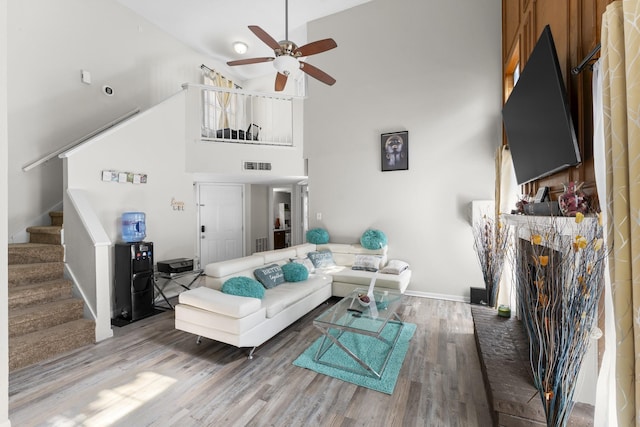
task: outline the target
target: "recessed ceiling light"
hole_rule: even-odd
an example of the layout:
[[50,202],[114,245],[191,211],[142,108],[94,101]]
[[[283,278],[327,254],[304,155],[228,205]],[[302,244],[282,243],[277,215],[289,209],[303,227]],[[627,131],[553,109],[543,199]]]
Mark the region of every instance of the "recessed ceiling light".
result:
[[236,53],[240,54],[244,54],[247,52],[248,48],[247,44],[243,42],[239,41],[237,41],[233,43],[233,48]]

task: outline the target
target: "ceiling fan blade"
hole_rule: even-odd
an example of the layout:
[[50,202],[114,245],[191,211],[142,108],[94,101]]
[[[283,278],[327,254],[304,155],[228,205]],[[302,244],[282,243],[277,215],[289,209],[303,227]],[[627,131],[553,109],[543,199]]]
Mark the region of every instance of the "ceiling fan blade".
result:
[[252,25],[248,27],[257,37],[274,50],[278,50],[281,48],[279,43],[274,39],[265,31],[259,26]]
[[227,62],[227,65],[231,66],[252,64],[259,63],[274,61],[272,60],[276,59],[272,57],[259,57],[255,58],[251,58],[239,60],[236,60]]
[[294,54],[299,54],[304,57],[324,52],[337,47],[337,43],[331,38],[320,40],[312,42],[300,47],[294,51]]
[[275,91],[281,91],[285,88],[288,77],[288,76],[285,75],[278,72],[276,76],[275,85]]
[[315,67],[310,64],[300,61],[300,65],[303,72],[330,86],[333,85],[336,81],[335,79],[323,71]]

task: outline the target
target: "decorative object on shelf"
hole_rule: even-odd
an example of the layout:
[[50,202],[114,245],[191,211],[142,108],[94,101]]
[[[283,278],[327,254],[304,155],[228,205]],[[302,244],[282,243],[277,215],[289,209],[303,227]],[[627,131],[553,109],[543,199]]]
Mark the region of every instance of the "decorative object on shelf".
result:
[[486,304],[492,307],[496,306],[499,283],[508,249],[508,245],[509,227],[504,226],[502,222],[484,214],[473,226],[474,248],[477,254],[482,271],[486,289]]
[[397,132],[381,134],[381,166],[383,171],[408,170],[408,146],[409,140],[408,135],[408,131],[400,131],[402,132]]
[[307,231],[306,236],[307,242],[315,244],[325,244],[329,242],[329,234],[326,229],[320,228],[315,228]]
[[582,362],[589,346],[596,320],[599,299],[603,288],[602,280],[606,251],[603,247],[602,228],[599,217],[597,222],[594,217],[587,221],[582,213],[576,212],[575,220],[569,223],[563,218],[552,218],[543,225],[532,221],[529,226],[530,240],[520,239],[520,249],[513,258],[513,269],[516,273],[518,306],[530,341],[530,361],[535,385],[543,404],[548,426],[561,427],[567,425],[574,403],[573,398]]
[[121,172],[113,170],[103,170],[101,174],[101,180],[105,182],[131,183],[136,184],[147,184],[147,175],[145,174],[129,172]]
[[380,249],[387,245],[388,241],[385,233],[379,230],[371,229],[367,229],[361,237],[360,242],[363,247],[370,250],[375,250]]
[[534,203],[541,203],[545,201],[549,200],[549,187],[543,186],[538,189],[538,191],[535,196],[534,199]]
[[275,227],[276,229],[280,229],[281,225],[279,217],[275,219]]
[[531,203],[529,196],[525,195],[523,195],[516,203],[516,209],[512,210],[510,214],[525,214],[525,210],[527,206],[527,205]]
[[564,188],[564,192],[558,196],[558,199],[560,210],[564,216],[576,216],[576,213],[581,213],[583,214],[587,212],[589,207],[589,202],[588,198],[581,189],[584,183],[577,183],[572,181],[567,184],[563,184]]

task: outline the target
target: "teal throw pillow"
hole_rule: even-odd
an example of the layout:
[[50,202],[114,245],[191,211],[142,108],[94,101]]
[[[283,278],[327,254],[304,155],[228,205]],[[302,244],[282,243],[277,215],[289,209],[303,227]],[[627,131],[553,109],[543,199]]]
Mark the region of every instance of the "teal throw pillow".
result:
[[292,262],[285,264],[281,267],[284,274],[284,277],[287,282],[298,282],[302,281],[307,280],[309,276],[309,272],[303,264]]
[[387,245],[387,238],[383,231],[372,229],[370,229],[365,231],[361,237],[360,242],[363,247],[370,250],[375,250],[383,248]]
[[305,258],[290,258],[291,263],[297,263],[302,265],[307,269],[309,274],[314,273],[315,271],[315,267],[312,262],[308,257],[303,257]]
[[333,259],[332,252],[327,249],[315,252],[309,252],[307,256],[313,263],[314,267],[319,268],[334,266],[336,265]]
[[271,265],[254,270],[254,274],[256,278],[265,288],[270,289],[275,287],[285,282],[284,275],[282,270],[280,266],[276,264]]
[[261,299],[264,297],[265,289],[263,285],[257,281],[248,277],[240,276],[236,277],[233,277],[225,281],[222,286],[221,291],[224,293],[239,296],[249,297]]
[[306,236],[307,242],[315,244],[325,244],[329,242],[329,234],[326,229],[320,228],[315,228],[307,231]]

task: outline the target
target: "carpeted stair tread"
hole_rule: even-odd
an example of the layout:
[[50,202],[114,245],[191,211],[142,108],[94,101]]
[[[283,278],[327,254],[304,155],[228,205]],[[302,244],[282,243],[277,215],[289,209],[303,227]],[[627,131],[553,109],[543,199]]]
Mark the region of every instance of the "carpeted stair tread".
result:
[[9,287],[35,283],[43,281],[49,281],[63,278],[64,270],[64,262],[48,262],[45,263],[17,264],[8,266],[8,281]]
[[42,243],[17,243],[8,245],[8,264],[26,264],[47,262],[64,261],[64,249],[62,245],[57,245]]
[[30,235],[29,243],[8,244],[9,369],[12,371],[41,362],[86,345],[95,343],[95,322],[84,318],[84,301],[73,297],[71,281],[64,278],[64,248],[61,244],[62,238],[63,211],[49,212],[51,226],[35,226],[26,228]]
[[80,319],[50,328],[17,337],[13,337],[9,338],[9,369],[12,371],[46,360],[51,359],[62,354],[84,346],[95,343],[95,324],[92,320],[84,319]]
[[30,233],[30,237],[29,241],[32,243],[38,243],[61,244],[61,235],[62,227],[50,225],[51,226],[36,226],[28,227],[26,231]]
[[60,226],[49,225],[47,226],[31,226],[26,229],[26,231],[31,233],[36,232],[34,233],[51,234],[60,234],[62,227]]
[[83,310],[84,302],[80,299],[70,297],[68,298],[28,307],[20,308],[11,310],[9,314],[9,336],[14,337],[42,330],[65,323],[83,318]]
[[8,306],[10,310],[25,307],[36,304],[44,303],[72,296],[72,282],[66,279],[56,280],[12,287],[8,288]]
[[62,226],[63,224],[63,211],[51,211],[49,214],[51,222],[51,225],[56,226]]

